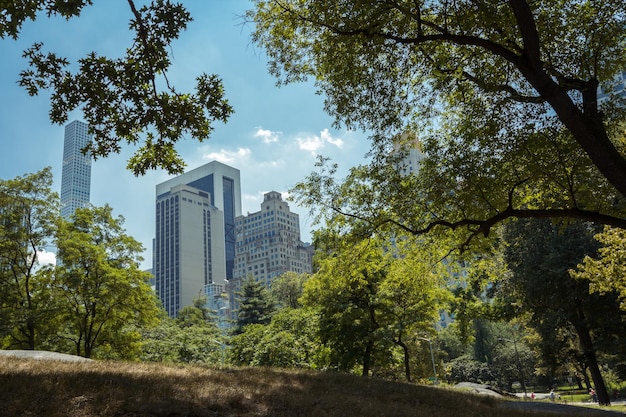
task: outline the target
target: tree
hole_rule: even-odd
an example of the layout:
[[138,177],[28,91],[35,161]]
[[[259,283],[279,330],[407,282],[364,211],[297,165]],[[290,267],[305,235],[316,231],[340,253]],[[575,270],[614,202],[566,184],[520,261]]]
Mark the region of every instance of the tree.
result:
[[46,268],[40,264],[40,253],[46,249],[53,233],[53,226],[58,213],[58,196],[51,191],[52,177],[50,168],[46,168],[39,172],[8,180],[0,180],[0,339],[7,338],[1,344],[19,348],[34,349],[46,338],[46,334],[54,331],[55,321],[54,312],[50,307],[50,299],[49,288],[46,284]]
[[148,329],[142,329],[142,335],[141,352],[139,357],[141,361],[155,362],[174,363],[179,362],[180,338],[181,330],[173,319],[165,314],[161,317],[159,324]]
[[247,366],[252,365],[255,361],[255,356],[257,352],[257,348],[263,339],[267,326],[261,324],[255,323],[248,325],[244,328],[239,333],[232,336],[229,342],[231,346],[229,353],[229,362],[236,365]]
[[[589,295],[589,282],[572,279],[568,271],[581,262],[585,255],[592,254],[597,250],[598,244],[593,239],[593,229],[587,224],[580,222],[562,225],[546,220],[536,220],[517,221],[507,226],[504,237],[507,244],[504,250],[505,258],[511,271],[510,277],[501,283],[500,296],[516,302],[520,311],[529,314],[531,325],[538,331],[548,328],[550,332],[570,325],[575,329],[580,346],[588,366],[601,404],[609,404],[610,402],[598,363],[597,352],[602,338],[609,335],[612,339],[623,332],[625,323],[617,306],[616,297],[608,295],[602,297]],[[545,320],[552,320],[551,326],[541,326]],[[610,330],[614,324],[623,330],[619,331]],[[605,319],[612,316],[610,322]]]
[[[171,44],[193,19],[183,6],[166,0],[155,0],[137,10],[134,0],[128,0],[131,15],[130,28],[135,34],[132,45],[128,47],[124,58],[111,59],[92,52],[78,61],[78,71],[74,74],[67,69],[70,65],[69,61],[53,53],[44,53],[42,43],[36,43],[22,54],[29,60],[29,68],[21,72],[19,83],[33,96],[46,89],[52,89],[50,118],[53,123],[64,124],[72,110],[81,109],[93,135],[93,141],[85,150],[96,158],[119,152],[123,142],[133,145],[142,144],[128,163],[128,168],[136,175],[144,174],[148,169],[164,168],[170,173],[181,173],[185,165],[175,149],[176,142],[187,133],[200,141],[207,138],[213,129],[212,124],[216,121],[226,122],[233,110],[224,97],[223,84],[218,76],[202,74],[196,77],[195,93],[183,93],[176,90],[167,77],[167,71],[171,64]],[[59,15],[68,19],[79,16],[83,8],[92,4],[91,0],[65,2],[46,0],[30,2],[5,2],[2,7],[0,23],[0,37],[18,38],[24,20],[36,20],[45,11],[48,16]]]
[[235,334],[241,333],[245,327],[251,324],[267,324],[271,321],[271,316],[274,311],[274,306],[268,291],[263,284],[255,280],[252,276],[248,276],[243,282],[241,288],[236,294],[239,307],[237,310],[237,316]]
[[458,343],[462,337],[456,322],[437,336],[442,349],[447,351],[450,357],[447,367],[449,371],[449,378],[451,382],[461,382],[465,381],[495,385],[506,390],[511,390],[513,383],[519,383],[523,389],[530,384],[535,385],[536,378],[533,372],[534,358],[527,344],[528,329],[520,327],[519,323],[502,321],[495,321],[483,318],[478,318],[473,321],[471,337],[462,344],[465,348],[455,347],[456,352],[450,352],[448,346],[452,342],[451,338],[457,338],[453,341]]
[[193,299],[193,304],[190,306],[186,306],[179,310],[176,317],[176,322],[182,327],[188,327],[200,324],[201,325],[209,323],[215,324],[211,311],[207,306],[207,296],[199,296]]
[[175,346],[177,353],[177,362],[188,363],[216,363],[223,362],[224,358],[225,340],[209,308],[207,308],[207,296],[201,296],[193,299],[193,305],[184,307],[178,312],[175,322],[180,330],[177,334]]
[[303,300],[304,306],[320,309],[320,333],[322,342],[331,349],[331,364],[341,370],[350,370],[360,365],[362,376],[368,376],[374,364],[376,349],[387,352],[383,345],[385,341],[382,334],[383,326],[379,292],[381,283],[388,272],[391,254],[384,254],[379,241],[374,238],[353,245],[346,242],[335,242],[338,246],[319,261],[320,269],[306,282]]
[[[305,289],[301,301],[305,307],[317,309],[320,317],[319,330],[322,342],[330,349],[331,365],[342,370],[352,370],[359,366],[362,375],[389,375],[400,371],[410,381],[412,377],[411,368],[415,368],[415,353],[420,353],[420,339],[433,334],[441,309],[446,307],[451,295],[446,285],[454,265],[443,263],[444,249],[425,237],[417,239],[409,235],[396,235],[392,237],[380,234],[364,239],[354,235],[347,238],[335,232],[335,223],[326,229],[317,232],[315,243],[318,253],[316,259],[320,269],[305,282]],[[429,373],[432,372],[430,352],[427,357]]]
[[139,269],[143,249],[141,244],[124,233],[122,216],[113,219],[111,206],[77,209],[70,221],[60,220],[56,240],[59,264],[56,269],[53,284],[54,297],[64,319],[65,325],[60,336],[73,346],[75,354],[88,357],[98,354],[98,349],[116,351],[121,356],[135,354],[127,349],[139,350],[140,333],[135,329],[156,325],[159,314],[156,297],[149,284],[150,274]]
[[306,308],[283,308],[274,314],[271,321],[268,325],[254,324],[246,326],[241,334],[233,336],[230,341],[231,348],[230,353],[231,360],[235,365],[256,366],[267,366],[289,368],[307,368],[320,369],[328,366],[328,355],[327,350],[321,343],[319,336],[319,316],[315,310]]
[[[317,0],[257,0],[255,10],[248,11],[248,20],[255,22],[254,41],[268,52],[270,71],[284,84],[313,78],[320,92],[326,95],[325,107],[339,125],[367,130],[373,135],[372,164],[355,168],[341,184],[333,178],[336,167],[321,159],[320,168],[294,189],[299,204],[321,207],[322,214],[350,216],[355,223],[377,229],[394,225],[417,235],[444,228],[465,231],[457,237],[464,243],[479,235],[488,235],[496,224],[513,217],[570,217],[625,228],[626,170],[624,120],[626,109],[615,95],[599,105],[598,85],[609,91],[612,77],[626,66],[623,48],[626,32],[622,0],[598,2],[576,0],[544,1],[509,0],[505,2],[384,0],[372,2]],[[403,153],[414,146],[417,133],[425,156],[418,176],[403,177],[397,168]]]
[[[435,329],[434,325],[439,319],[439,312],[446,307],[451,295],[450,291],[446,287],[446,279],[449,275],[446,266],[441,261],[443,254],[441,248],[432,242],[422,238],[417,242],[409,237],[395,238],[392,252],[394,256],[389,268],[389,272],[380,286],[380,297],[384,304],[383,320],[389,326],[395,344],[402,349],[405,376],[408,381],[412,381],[410,363],[410,342],[420,337],[434,333]],[[448,265],[451,270],[453,265]]]
[[184,307],[179,311],[175,319],[166,316],[161,318],[160,325],[142,330],[142,350],[140,358],[146,361],[173,363],[223,363],[225,355],[225,340],[221,332],[206,306],[206,297],[199,297],[194,300],[193,305]]
[[586,255],[581,264],[576,269],[572,269],[570,272],[574,278],[587,280],[590,284],[590,290],[601,294],[605,293],[616,292],[618,293],[622,302],[621,309],[626,311],[626,231],[614,228],[606,227],[603,232],[594,237],[603,245],[598,251],[599,255],[597,259]]
[[299,299],[303,292],[303,288],[304,284],[309,277],[308,274],[299,274],[293,271],[289,271],[282,274],[272,281],[270,292],[273,298],[277,301],[278,307],[295,309],[300,307]]

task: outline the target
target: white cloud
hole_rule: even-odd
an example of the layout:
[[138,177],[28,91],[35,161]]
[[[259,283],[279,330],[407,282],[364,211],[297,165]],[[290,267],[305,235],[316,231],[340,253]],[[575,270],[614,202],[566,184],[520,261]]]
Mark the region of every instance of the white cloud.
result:
[[42,251],[38,251],[37,254],[37,260],[38,264],[42,266],[45,265],[52,265],[56,264],[56,254],[52,252],[48,252],[44,250]]
[[296,138],[299,148],[306,151],[310,152],[314,155],[316,155],[320,149],[324,148],[327,143],[335,146],[341,149],[344,143],[342,139],[337,138],[333,138],[328,129],[323,129],[325,130],[321,131],[319,136],[311,136],[303,138]]
[[312,154],[316,154],[317,152],[323,145],[322,139],[316,136],[304,138],[296,138],[300,149],[311,152]]
[[218,152],[203,153],[202,159],[210,161],[216,160],[222,163],[232,165],[240,163],[248,159],[252,152],[249,148],[239,148],[235,151],[223,149]]
[[283,133],[279,131],[275,132],[268,130],[259,127],[255,134],[254,133],[254,137],[258,137],[263,139],[263,143],[270,144],[268,143],[278,142],[279,138],[279,136]]
[[329,129],[324,129],[321,133],[321,135],[322,139],[331,144],[334,145],[339,148],[343,148],[344,142],[342,139],[338,138],[337,139],[333,138],[328,130]]

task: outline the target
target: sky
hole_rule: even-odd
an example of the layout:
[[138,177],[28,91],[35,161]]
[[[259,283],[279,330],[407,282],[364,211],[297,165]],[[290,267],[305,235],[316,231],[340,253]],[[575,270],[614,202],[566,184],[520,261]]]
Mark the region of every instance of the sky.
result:
[[[253,4],[247,0],[187,0],[182,2],[194,19],[172,46],[173,60],[167,77],[178,91],[192,91],[196,77],[202,73],[217,74],[222,78],[227,99],[235,109],[227,124],[217,123],[211,137],[202,144],[187,136],[177,147],[189,170],[216,160],[241,170],[242,214],[259,211],[264,192],[279,191],[286,199],[288,189],[313,171],[317,154],[329,157],[340,166],[340,175],[350,167],[363,163],[369,144],[364,133],[332,129],[333,119],[323,111],[323,100],[311,82],[277,87],[275,78],[268,74],[265,52],[249,40],[252,28],[242,17]],[[126,0],[97,0],[78,17],[68,21],[43,15],[36,20],[25,24],[18,40],[0,39],[0,93],[3,103],[0,109],[0,178],[5,180],[51,167],[54,175],[53,191],[60,193],[64,128],[49,121],[49,92],[32,98],[17,83],[20,71],[27,67],[21,52],[36,42],[44,42],[44,51],[52,51],[74,62],[92,51],[111,58],[122,57],[133,38],[127,27],[132,14]],[[137,178],[125,168],[133,149],[126,146],[121,154],[98,160],[92,163],[91,203],[97,206],[111,205],[114,215],[123,215],[127,233],[142,243],[145,249],[142,268],[150,268],[152,261],[151,249],[154,232],[155,185],[173,177],[162,170],[151,171]],[[301,239],[311,241],[312,219],[307,209],[289,202],[290,209],[300,215]],[[74,111],[68,121],[82,120],[82,112]],[[137,8],[148,2],[136,0]]]

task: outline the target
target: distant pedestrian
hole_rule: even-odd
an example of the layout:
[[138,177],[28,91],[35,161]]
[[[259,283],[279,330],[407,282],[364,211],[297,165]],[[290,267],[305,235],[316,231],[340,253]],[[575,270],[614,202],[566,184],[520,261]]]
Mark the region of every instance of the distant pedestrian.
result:
[[532,392],[531,395],[531,400],[535,400],[536,396],[534,392]]
[[592,388],[591,389],[590,387],[589,392],[591,399],[592,402],[598,402],[598,400],[596,391]]
[[556,396],[554,390],[551,390],[550,393],[549,397],[551,401],[555,401]]

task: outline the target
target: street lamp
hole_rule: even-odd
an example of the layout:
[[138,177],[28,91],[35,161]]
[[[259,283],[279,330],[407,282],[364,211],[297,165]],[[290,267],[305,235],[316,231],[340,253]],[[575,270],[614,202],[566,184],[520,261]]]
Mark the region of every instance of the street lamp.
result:
[[423,337],[417,337],[417,339],[423,340],[428,342],[431,356],[431,358],[433,369],[434,376],[433,383],[435,386],[437,383],[437,377],[434,356],[431,339]]
[[527,397],[527,392],[524,377],[523,369],[521,363],[520,358],[515,339],[511,340],[512,339],[500,338],[497,340],[502,341],[506,341],[514,344],[515,355],[519,373],[520,373],[521,382],[524,393],[524,397]]

